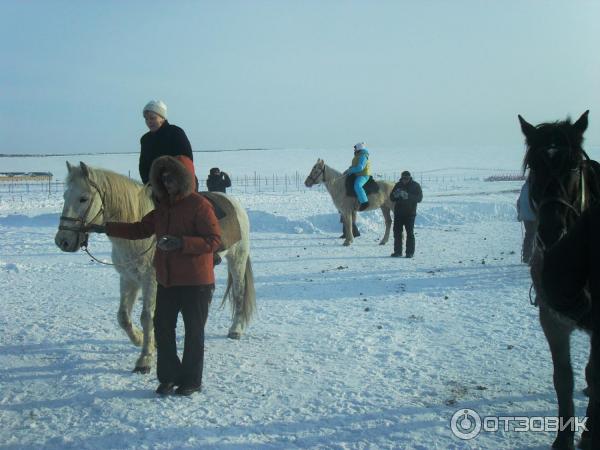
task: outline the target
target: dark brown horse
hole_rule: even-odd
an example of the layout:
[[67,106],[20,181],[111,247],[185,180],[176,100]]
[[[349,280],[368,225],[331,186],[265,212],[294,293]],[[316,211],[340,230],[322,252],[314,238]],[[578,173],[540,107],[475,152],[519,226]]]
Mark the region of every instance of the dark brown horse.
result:
[[[530,201],[538,222],[535,248],[531,264],[531,274],[536,293],[536,302],[539,306],[540,323],[549,345],[553,363],[553,379],[558,402],[558,417],[566,424],[574,415],[573,391],[574,384],[570,353],[570,336],[575,328],[580,328],[591,334],[590,314],[572,313],[565,311],[557,312],[547,300],[541,285],[541,273],[544,262],[544,252],[564,236],[583,211],[600,198],[598,183],[600,171],[598,163],[589,159],[582,147],[584,133],[588,124],[588,110],[576,122],[572,124],[570,120],[532,125],[519,116],[522,131],[526,138],[527,149],[523,165],[524,171],[529,169]],[[567,428],[558,432],[552,448],[563,449],[574,449],[574,429]],[[584,431],[580,444],[581,448],[590,448],[590,431]],[[589,387],[592,374],[589,361],[585,371]],[[588,430],[593,426],[588,419],[587,426]],[[589,404],[586,416],[591,417]]]

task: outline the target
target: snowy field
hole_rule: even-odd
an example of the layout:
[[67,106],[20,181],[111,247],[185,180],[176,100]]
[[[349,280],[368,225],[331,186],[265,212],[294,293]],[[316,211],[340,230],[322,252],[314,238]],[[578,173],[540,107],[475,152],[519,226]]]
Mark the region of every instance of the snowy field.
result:
[[[240,342],[226,339],[230,313],[214,301],[208,319],[203,392],[189,398],[157,398],[155,375],[131,374],[138,352],[116,323],[118,278],[114,269],[94,263],[83,253],[65,254],[53,244],[63,200],[59,194],[0,195],[0,449],[208,449],[548,449],[555,436],[548,432],[483,432],[470,441],[455,438],[449,424],[454,413],[468,407],[482,416],[554,416],[556,411],[550,355],[537,318],[537,309],[529,304],[529,269],[520,263],[521,225],[516,221],[515,202],[520,182],[484,183],[481,178],[500,168],[519,170],[520,156],[485,160],[489,172],[456,169],[474,166],[439,154],[415,156],[403,167],[392,150],[373,158],[374,170],[419,171],[449,167],[464,175],[464,182],[426,184],[416,223],[416,258],[390,258],[392,240],[384,247],[376,245],[384,232],[381,212],[361,213],[358,225],[362,234],[350,248],[341,246],[339,218],[327,193],[321,189],[282,193],[245,193],[234,190],[233,195],[247,208],[251,223],[252,254],[259,312]],[[233,174],[257,169],[308,172],[319,155],[338,169],[345,169],[351,150],[333,152],[295,152],[284,157],[268,152],[207,154],[195,155],[202,171],[216,165]],[[586,336],[577,332],[572,338],[576,388],[576,415],[585,415],[584,370],[589,345]],[[3,159],[3,170],[52,170],[59,178],[66,157]],[[137,171],[135,156],[69,157],[124,173]],[[109,242],[104,236],[93,236],[89,248],[100,258],[110,258]],[[222,296],[227,273],[224,264],[217,267],[216,300]]]

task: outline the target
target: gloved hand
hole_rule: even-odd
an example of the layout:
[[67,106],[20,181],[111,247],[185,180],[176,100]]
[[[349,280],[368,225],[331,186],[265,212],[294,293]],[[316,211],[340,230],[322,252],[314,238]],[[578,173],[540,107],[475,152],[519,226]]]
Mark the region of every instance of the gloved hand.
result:
[[157,244],[158,248],[164,251],[173,251],[182,248],[183,244],[183,240],[178,237],[170,235],[164,235],[159,239]]
[[400,198],[404,199],[404,200],[408,199],[408,192],[403,190],[399,193]]
[[84,227],[83,226],[83,231],[87,233],[97,233],[102,234],[106,233],[106,230],[104,225],[93,224],[89,224]]

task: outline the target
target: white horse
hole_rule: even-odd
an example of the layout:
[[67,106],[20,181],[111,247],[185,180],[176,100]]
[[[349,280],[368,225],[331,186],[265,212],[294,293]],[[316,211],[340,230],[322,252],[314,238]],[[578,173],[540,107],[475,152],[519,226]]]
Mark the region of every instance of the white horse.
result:
[[[84,225],[105,223],[109,221],[136,222],[154,208],[150,188],[119,174],[107,170],[89,167],[82,162],[79,167],[70,165],[67,161],[68,174],[64,196],[64,205],[55,243],[64,252],[74,252],[86,245],[88,236],[81,231]],[[109,238],[112,244],[112,261],[120,277],[120,303],[117,320],[135,346],[142,346],[141,354],[136,363],[134,372],[149,373],[154,349],[153,321],[156,293],[156,281],[153,260],[155,248],[155,237],[141,240],[128,240],[116,238]],[[255,289],[249,251],[249,220],[245,211],[237,201],[223,194],[209,193],[211,199],[236,215],[234,220],[221,220],[223,236],[231,233],[240,239],[218,252],[228,260],[228,279],[223,301],[229,298],[232,309],[232,323],[227,336],[238,340],[248,324],[255,309]],[[141,317],[142,331],[132,324],[131,313],[141,287],[143,303]],[[230,230],[235,225],[240,229]]]
[[[337,210],[341,213],[345,231],[345,239],[343,245],[348,246],[353,242],[352,223],[355,221],[358,202],[355,197],[349,197],[346,192],[346,176],[334,169],[326,165],[322,159],[318,159],[305,181],[305,186],[312,187],[313,185],[323,183],[328,191],[332,199]],[[379,244],[384,245],[388,242],[392,223],[391,211],[394,206],[389,197],[395,184],[385,181],[376,181],[380,190],[376,193],[368,195],[369,206],[366,211],[380,208],[384,217],[385,223],[385,233]]]

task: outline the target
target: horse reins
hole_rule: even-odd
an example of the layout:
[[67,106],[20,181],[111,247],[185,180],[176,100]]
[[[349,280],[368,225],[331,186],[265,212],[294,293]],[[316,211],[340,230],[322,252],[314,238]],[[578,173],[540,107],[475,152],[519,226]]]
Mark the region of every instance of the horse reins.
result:
[[[96,257],[89,251],[88,244],[89,233],[85,232],[86,225],[92,224],[100,214],[104,213],[104,195],[95,182],[88,177],[88,182],[97,192],[100,198],[101,205],[100,208],[96,214],[91,220],[87,221],[87,216],[91,208],[93,202],[91,201],[84,213],[77,218],[65,216],[60,216],[60,221],[74,222],[80,225],[76,227],[72,226],[59,225],[58,229],[62,231],[70,231],[84,234],[84,238],[81,242],[80,247],[83,251],[95,261],[101,264],[108,265],[115,265],[114,263],[102,261]],[[156,239],[154,238],[152,244],[135,258],[139,258],[151,250],[154,246]],[[130,263],[135,260],[133,259],[124,262],[123,265]]]

